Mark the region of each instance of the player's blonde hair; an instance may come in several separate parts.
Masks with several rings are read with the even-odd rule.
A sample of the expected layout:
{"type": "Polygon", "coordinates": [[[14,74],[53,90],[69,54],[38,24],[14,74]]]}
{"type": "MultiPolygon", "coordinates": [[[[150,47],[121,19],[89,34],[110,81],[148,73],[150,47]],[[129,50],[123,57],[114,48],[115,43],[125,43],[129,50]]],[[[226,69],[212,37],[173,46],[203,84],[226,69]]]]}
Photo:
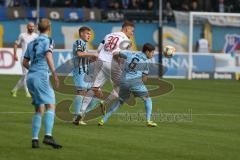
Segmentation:
{"type": "Polygon", "coordinates": [[[135,25],[133,22],[132,22],[125,20],[127,21],[124,21],[123,25],[122,23],[122,29],[126,27],[133,27],[134,29],[135,25]]]}
{"type": "Polygon", "coordinates": [[[38,29],[40,33],[43,33],[50,29],[51,23],[49,19],[43,18],[43,20],[42,18],[38,24],[38,29]]]}
{"type": "Polygon", "coordinates": [[[83,32],[87,30],[87,31],[91,31],[91,28],[87,27],[88,26],[84,26],[80,28],[79,29],[79,35],[83,32]]]}

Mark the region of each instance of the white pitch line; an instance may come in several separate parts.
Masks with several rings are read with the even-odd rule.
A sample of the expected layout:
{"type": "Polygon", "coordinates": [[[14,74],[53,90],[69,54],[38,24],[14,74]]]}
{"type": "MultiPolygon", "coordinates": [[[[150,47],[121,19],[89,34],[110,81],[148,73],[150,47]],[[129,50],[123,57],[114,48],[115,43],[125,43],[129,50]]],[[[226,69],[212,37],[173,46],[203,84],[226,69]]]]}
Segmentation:
{"type": "MultiPolygon", "coordinates": [[[[166,115],[179,115],[183,114],[185,115],[200,116],[223,116],[232,117],[236,117],[240,116],[240,114],[195,114],[191,113],[193,114],[185,113],[166,113],[162,112],[164,113],[154,113],[152,114],[156,116],[157,115],[161,116],[166,115]]],[[[0,112],[0,114],[32,114],[36,112],[34,112],[0,112]]],[[[125,114],[130,115],[145,114],[147,113],[142,112],[144,113],[131,113],[125,112],[127,113],[114,113],[112,114],[119,115],[127,115],[125,114]]]]}
{"type": "Polygon", "coordinates": [[[35,112],[0,112],[0,114],[33,114],[35,112]]]}

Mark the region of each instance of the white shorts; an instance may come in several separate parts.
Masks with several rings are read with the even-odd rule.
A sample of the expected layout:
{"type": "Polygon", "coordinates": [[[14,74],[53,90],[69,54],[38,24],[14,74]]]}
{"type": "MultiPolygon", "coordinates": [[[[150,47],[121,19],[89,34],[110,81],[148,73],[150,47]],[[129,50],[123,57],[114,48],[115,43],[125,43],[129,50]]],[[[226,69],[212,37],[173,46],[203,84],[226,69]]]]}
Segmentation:
{"type": "Polygon", "coordinates": [[[110,80],[115,86],[118,85],[119,85],[122,72],[120,65],[114,60],[111,61],[113,62],[107,62],[99,60],[97,62],[97,66],[96,64],[94,72],[95,76],[95,79],[92,87],[102,87],[107,80],[110,80]]]}

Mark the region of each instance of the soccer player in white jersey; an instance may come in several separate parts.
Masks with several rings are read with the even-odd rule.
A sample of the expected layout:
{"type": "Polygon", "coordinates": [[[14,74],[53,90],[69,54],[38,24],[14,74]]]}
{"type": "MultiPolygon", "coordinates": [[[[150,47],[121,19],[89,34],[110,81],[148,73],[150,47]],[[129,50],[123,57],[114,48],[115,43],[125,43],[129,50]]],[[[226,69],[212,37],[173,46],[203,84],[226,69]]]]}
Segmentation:
{"type": "MultiPolygon", "coordinates": [[[[33,22],[29,22],[27,25],[27,32],[25,33],[21,33],[18,38],[15,42],[14,47],[14,60],[17,61],[19,60],[19,57],[17,55],[17,49],[19,45],[21,45],[22,51],[22,56],[20,58],[21,64],[22,64],[23,59],[25,51],[26,51],[27,47],[27,46],[31,41],[35,40],[38,36],[39,35],[34,32],[35,28],[35,26],[33,22]]],[[[17,83],[11,92],[11,94],[13,97],[17,97],[17,93],[18,89],[19,89],[24,86],[26,94],[26,97],[31,97],[30,92],[29,94],[28,89],[26,84],[26,80],[27,70],[21,65],[22,68],[22,76],[17,83]]]]}
{"type": "Polygon", "coordinates": [[[127,21],[123,23],[122,28],[120,32],[116,32],[106,35],[104,39],[100,44],[98,48],[99,55],[98,56],[98,67],[95,68],[95,73],[98,73],[95,75],[95,79],[93,83],[92,89],[88,92],[86,97],[84,97],[83,103],[78,120],[83,121],[85,114],[87,108],[93,97],[94,95],[98,98],[102,98],[102,93],[100,88],[102,87],[107,80],[110,80],[113,84],[114,89],[109,96],[105,101],[110,101],[115,98],[118,97],[119,86],[118,84],[120,80],[121,75],[121,71],[118,65],[113,65],[118,63],[113,59],[113,53],[121,50],[125,50],[129,48],[131,45],[130,37],[133,36],[135,25],[131,22],[127,21]]]}

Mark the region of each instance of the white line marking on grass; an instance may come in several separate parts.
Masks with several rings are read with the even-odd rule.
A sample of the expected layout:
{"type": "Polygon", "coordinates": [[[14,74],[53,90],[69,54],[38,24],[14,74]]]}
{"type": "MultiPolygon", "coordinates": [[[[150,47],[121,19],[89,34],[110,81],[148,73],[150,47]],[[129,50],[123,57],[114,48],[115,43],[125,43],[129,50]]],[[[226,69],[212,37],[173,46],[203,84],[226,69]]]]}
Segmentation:
{"type": "MultiPolygon", "coordinates": [[[[232,117],[236,117],[240,116],[240,114],[215,114],[212,113],[208,114],[192,114],[190,115],[197,116],[219,116],[232,117]]],[[[36,112],[0,112],[0,114],[33,114],[36,112]]],[[[125,114],[129,115],[133,115],[140,114],[138,113],[113,113],[113,115],[127,115],[125,114]]],[[[180,113],[166,113],[162,112],[164,113],[158,113],[160,114],[152,113],[155,115],[167,115],[182,114],[180,113]]],[[[139,113],[141,114],[145,114],[147,113],[139,113]]],[[[187,114],[189,113],[185,113],[183,114],[187,114]]]]}
{"type": "Polygon", "coordinates": [[[0,112],[0,114],[33,114],[35,112],[0,112]]]}

